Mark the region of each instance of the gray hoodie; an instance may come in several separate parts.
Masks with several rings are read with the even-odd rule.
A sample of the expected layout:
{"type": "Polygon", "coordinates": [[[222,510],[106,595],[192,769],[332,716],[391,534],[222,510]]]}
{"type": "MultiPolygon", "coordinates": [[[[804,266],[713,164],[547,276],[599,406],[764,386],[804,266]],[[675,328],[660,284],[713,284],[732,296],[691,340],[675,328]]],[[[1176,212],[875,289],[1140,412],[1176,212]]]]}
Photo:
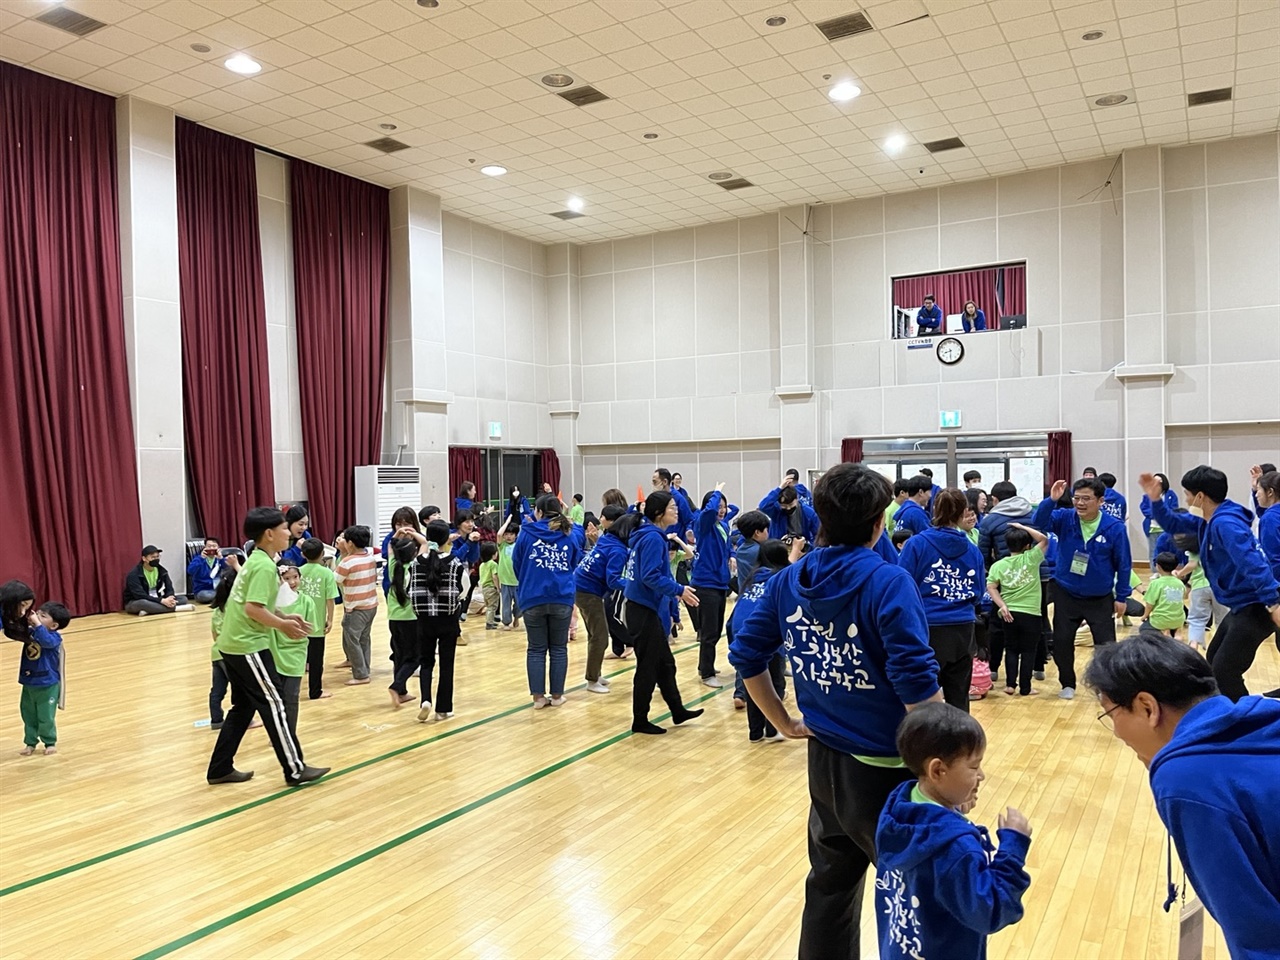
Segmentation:
{"type": "Polygon", "coordinates": [[[1020,496],[1014,496],[1000,502],[983,517],[979,526],[978,548],[988,569],[997,560],[1010,555],[1005,537],[1010,521],[1018,521],[1029,523],[1036,507],[1025,498],[1020,496]]]}

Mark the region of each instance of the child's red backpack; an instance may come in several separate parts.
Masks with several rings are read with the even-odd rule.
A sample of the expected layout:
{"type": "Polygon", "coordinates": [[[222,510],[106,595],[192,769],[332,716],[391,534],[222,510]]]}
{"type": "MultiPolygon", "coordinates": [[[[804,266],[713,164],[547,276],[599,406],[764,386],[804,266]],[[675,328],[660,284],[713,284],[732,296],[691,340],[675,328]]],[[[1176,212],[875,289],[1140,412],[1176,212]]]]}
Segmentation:
{"type": "Polygon", "coordinates": [[[992,688],[991,672],[988,662],[974,657],[969,697],[971,701],[983,699],[992,688]]]}

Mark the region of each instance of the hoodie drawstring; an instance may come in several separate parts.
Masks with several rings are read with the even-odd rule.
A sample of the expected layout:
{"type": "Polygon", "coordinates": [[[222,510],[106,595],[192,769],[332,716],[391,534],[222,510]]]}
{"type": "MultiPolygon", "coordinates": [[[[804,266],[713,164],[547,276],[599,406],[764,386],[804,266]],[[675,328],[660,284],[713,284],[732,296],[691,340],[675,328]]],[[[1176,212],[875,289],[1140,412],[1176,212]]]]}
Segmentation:
{"type": "MultiPolygon", "coordinates": [[[[1162,906],[1165,913],[1169,913],[1171,906],[1179,899],[1179,890],[1173,881],[1172,866],[1172,844],[1171,835],[1167,834],[1167,858],[1166,862],[1167,866],[1167,896],[1162,906]]],[[[1185,880],[1183,891],[1185,892],[1185,880]]]]}

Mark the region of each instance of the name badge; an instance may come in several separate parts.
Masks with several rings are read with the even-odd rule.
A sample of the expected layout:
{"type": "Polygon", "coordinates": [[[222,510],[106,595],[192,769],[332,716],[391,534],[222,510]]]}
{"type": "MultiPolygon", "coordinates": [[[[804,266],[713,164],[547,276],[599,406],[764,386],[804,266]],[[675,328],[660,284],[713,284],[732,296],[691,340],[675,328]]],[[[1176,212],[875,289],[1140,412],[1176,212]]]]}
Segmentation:
{"type": "Polygon", "coordinates": [[[1075,551],[1070,566],[1070,571],[1073,575],[1084,576],[1087,571],[1089,560],[1088,554],[1080,551],[1075,551]]]}

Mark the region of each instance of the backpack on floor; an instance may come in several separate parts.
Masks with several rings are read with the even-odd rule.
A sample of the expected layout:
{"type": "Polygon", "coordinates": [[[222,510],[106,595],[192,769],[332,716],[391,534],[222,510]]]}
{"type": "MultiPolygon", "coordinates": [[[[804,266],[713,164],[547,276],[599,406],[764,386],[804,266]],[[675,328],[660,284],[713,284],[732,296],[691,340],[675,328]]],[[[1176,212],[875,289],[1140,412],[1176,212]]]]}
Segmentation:
{"type": "Polygon", "coordinates": [[[969,697],[970,701],[983,699],[992,688],[991,672],[989,662],[974,657],[969,697]]]}

